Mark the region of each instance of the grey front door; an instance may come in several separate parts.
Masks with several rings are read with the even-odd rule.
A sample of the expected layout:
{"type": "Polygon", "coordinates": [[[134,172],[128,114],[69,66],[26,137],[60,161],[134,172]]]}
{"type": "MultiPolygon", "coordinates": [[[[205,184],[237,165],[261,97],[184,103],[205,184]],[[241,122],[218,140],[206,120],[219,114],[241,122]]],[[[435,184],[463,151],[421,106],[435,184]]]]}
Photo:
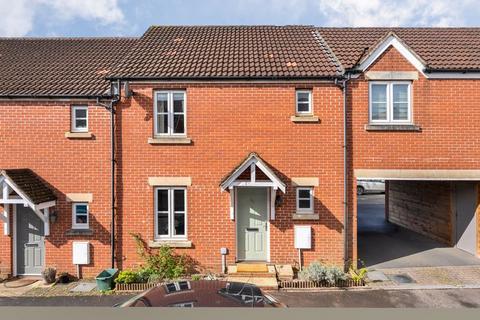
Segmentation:
{"type": "Polygon", "coordinates": [[[255,188],[239,187],[237,191],[237,236],[238,260],[251,260],[267,261],[267,256],[268,210],[268,188],[255,188]]]}
{"type": "Polygon", "coordinates": [[[18,205],[16,214],[17,224],[16,228],[17,256],[17,274],[22,275],[33,275],[40,274],[43,268],[44,262],[44,226],[43,222],[37,214],[31,209],[22,205],[18,205]]]}
{"type": "Polygon", "coordinates": [[[476,213],[478,193],[476,183],[457,183],[455,189],[456,221],[455,233],[456,239],[456,247],[474,255],[476,254],[477,235],[476,220],[476,213]]]}

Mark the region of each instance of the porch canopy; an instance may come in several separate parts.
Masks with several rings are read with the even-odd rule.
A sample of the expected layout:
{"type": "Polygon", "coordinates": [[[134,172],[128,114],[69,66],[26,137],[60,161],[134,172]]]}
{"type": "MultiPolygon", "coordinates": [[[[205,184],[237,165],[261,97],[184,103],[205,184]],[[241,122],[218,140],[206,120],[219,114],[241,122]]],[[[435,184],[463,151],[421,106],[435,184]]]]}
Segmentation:
{"type": "Polygon", "coordinates": [[[12,204],[16,205],[19,204],[29,207],[41,218],[44,224],[45,235],[49,235],[49,208],[55,206],[57,198],[51,188],[46,185],[31,169],[8,169],[0,171],[0,204],[3,204],[4,210],[0,218],[4,223],[4,231],[5,235],[10,235],[9,218],[9,205],[12,204]]]}
{"type": "Polygon", "coordinates": [[[231,199],[230,204],[230,217],[233,221],[235,218],[235,202],[233,188],[236,187],[266,187],[271,188],[270,199],[270,218],[275,220],[275,202],[277,189],[285,193],[286,186],[274,172],[262,159],[257,153],[252,152],[238,165],[227,175],[222,180],[220,186],[222,191],[229,190],[231,199]]]}

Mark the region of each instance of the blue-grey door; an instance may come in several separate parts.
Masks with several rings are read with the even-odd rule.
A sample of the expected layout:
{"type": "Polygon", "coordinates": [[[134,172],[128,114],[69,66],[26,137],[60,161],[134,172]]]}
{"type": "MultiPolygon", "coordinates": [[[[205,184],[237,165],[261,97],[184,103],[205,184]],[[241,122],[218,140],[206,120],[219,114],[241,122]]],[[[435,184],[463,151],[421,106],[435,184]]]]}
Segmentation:
{"type": "Polygon", "coordinates": [[[40,274],[43,268],[44,262],[44,226],[43,222],[37,214],[31,209],[22,205],[18,205],[16,214],[17,224],[16,228],[17,256],[17,274],[22,275],[33,275],[40,274]]]}
{"type": "Polygon", "coordinates": [[[238,260],[263,261],[267,261],[268,207],[268,188],[255,188],[239,187],[237,191],[237,256],[238,260]]]}

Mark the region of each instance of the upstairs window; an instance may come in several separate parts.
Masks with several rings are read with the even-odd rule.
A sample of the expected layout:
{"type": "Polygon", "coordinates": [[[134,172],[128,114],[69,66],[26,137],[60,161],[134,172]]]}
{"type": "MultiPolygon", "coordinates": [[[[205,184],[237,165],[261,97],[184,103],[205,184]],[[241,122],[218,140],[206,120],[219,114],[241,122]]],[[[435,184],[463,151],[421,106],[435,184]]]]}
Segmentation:
{"type": "Polygon", "coordinates": [[[71,109],[71,132],[88,132],[88,107],[86,106],[72,106],[71,109]]]}
{"type": "Polygon", "coordinates": [[[171,136],[180,135],[184,136],[186,133],[186,93],[182,91],[160,91],[155,93],[154,118],[154,130],[155,136],[171,136]]]}
{"type": "Polygon", "coordinates": [[[309,187],[310,188],[297,188],[297,202],[296,209],[298,214],[299,213],[311,214],[314,212],[313,201],[313,188],[309,187]]]}
{"type": "Polygon", "coordinates": [[[370,123],[402,124],[411,123],[411,82],[371,82],[369,90],[370,104],[370,123]]]}
{"type": "Polygon", "coordinates": [[[88,229],[89,227],[89,207],[88,203],[74,203],[72,209],[72,228],[75,229],[88,229]]]}
{"type": "Polygon", "coordinates": [[[312,108],[312,92],[308,90],[297,90],[296,93],[296,114],[302,115],[305,114],[311,114],[313,113],[312,108]]]}

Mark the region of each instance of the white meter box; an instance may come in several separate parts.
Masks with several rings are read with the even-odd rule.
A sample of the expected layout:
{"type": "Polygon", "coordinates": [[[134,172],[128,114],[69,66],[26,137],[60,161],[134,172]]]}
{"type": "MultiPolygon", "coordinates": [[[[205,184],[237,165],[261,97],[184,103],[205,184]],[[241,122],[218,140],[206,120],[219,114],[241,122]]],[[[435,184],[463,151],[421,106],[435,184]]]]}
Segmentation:
{"type": "Polygon", "coordinates": [[[90,245],[88,241],[76,241],[72,243],[73,255],[73,264],[78,265],[86,265],[90,263],[90,245]]]}
{"type": "Polygon", "coordinates": [[[307,225],[297,225],[295,226],[294,227],[294,245],[296,249],[311,249],[311,226],[307,225]]]}

